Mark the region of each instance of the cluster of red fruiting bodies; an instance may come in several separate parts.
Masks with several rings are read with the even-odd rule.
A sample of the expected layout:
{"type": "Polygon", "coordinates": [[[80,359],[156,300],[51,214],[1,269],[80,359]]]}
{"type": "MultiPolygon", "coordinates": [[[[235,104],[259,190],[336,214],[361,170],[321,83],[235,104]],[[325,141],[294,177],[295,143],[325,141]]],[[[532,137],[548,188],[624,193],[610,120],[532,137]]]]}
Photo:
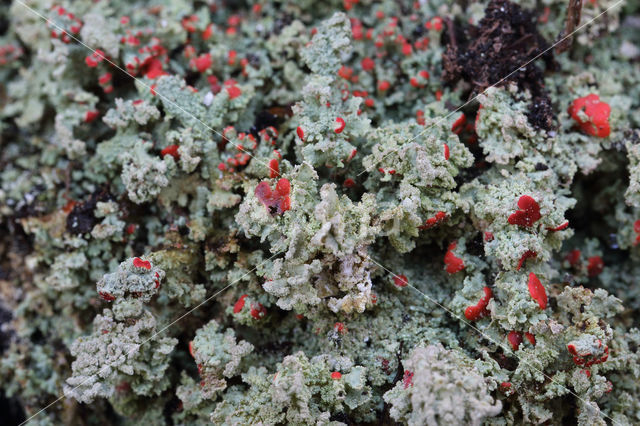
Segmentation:
{"type": "MultiPolygon", "coordinates": [[[[573,362],[577,365],[587,367],[605,362],[608,358],[609,353],[609,349],[607,345],[604,345],[603,353],[600,357],[593,356],[592,352],[581,352],[577,350],[574,344],[567,345],[567,349],[573,357],[573,362]]],[[[598,338],[597,343],[599,348],[602,348],[602,341],[598,338]]]]}
{"type": "MultiPolygon", "coordinates": [[[[250,304],[250,314],[254,319],[259,320],[265,317],[267,312],[266,308],[261,304],[256,302],[250,304]]],[[[240,313],[245,307],[245,300],[249,295],[245,294],[238,299],[234,305],[233,309],[233,313],[236,314],[240,313]]]]}

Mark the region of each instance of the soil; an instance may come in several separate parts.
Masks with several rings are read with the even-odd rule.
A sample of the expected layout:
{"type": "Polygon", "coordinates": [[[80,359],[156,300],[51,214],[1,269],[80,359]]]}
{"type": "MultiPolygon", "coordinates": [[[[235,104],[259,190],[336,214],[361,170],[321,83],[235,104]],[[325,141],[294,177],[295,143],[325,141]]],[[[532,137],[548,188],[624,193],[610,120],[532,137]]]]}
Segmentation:
{"type": "Polygon", "coordinates": [[[534,13],[506,0],[492,0],[487,7],[484,18],[476,26],[468,25],[461,26],[448,21],[448,40],[447,49],[443,55],[443,80],[453,85],[462,79],[472,85],[474,94],[480,93],[492,85],[500,86],[513,82],[522,90],[529,90],[533,97],[530,103],[528,117],[531,124],[538,128],[549,130],[553,129],[555,116],[552,110],[550,97],[544,88],[544,71],[533,62],[522,66],[537,56],[544,61],[547,69],[554,69],[553,49],[549,49],[550,45],[537,30],[537,17],[534,13]]]}

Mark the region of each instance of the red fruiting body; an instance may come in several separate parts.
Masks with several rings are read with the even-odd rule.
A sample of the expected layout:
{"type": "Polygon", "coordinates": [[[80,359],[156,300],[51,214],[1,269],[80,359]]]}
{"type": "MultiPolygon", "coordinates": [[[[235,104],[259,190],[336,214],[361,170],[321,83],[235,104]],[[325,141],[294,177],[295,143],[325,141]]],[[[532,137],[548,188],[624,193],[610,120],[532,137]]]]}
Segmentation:
{"type": "Polygon", "coordinates": [[[95,120],[99,115],[100,114],[98,110],[89,110],[91,111],[87,111],[85,115],[84,122],[89,123],[95,120]]]}
{"type": "Polygon", "coordinates": [[[154,281],[156,290],[158,287],[159,289],[160,283],[159,278],[160,278],[159,274],[157,271],[155,274],[156,279],[154,281]]]}
{"type": "Polygon", "coordinates": [[[449,160],[450,156],[450,153],[449,148],[447,144],[444,144],[444,156],[445,160],[449,160]]]}
{"type": "Polygon", "coordinates": [[[462,113],[460,117],[454,122],[451,128],[452,132],[456,134],[460,134],[462,131],[466,122],[466,117],[464,113],[462,113]]]}
{"type": "Polygon", "coordinates": [[[514,331],[510,331],[507,337],[508,340],[513,350],[516,351],[519,349],[519,346],[522,342],[522,336],[520,332],[514,331]]]}
{"type": "Polygon", "coordinates": [[[279,164],[277,159],[271,159],[269,162],[269,168],[270,178],[275,178],[279,176],[279,164]]]}
{"type": "Polygon", "coordinates": [[[605,138],[609,136],[610,130],[609,117],[611,112],[611,108],[606,102],[601,102],[598,95],[592,94],[574,100],[568,111],[571,116],[578,124],[583,132],[590,135],[605,138]],[[585,119],[579,115],[580,110],[588,117],[585,119]]]}
{"type": "Polygon", "coordinates": [[[100,85],[105,85],[110,82],[112,78],[112,74],[108,72],[106,72],[99,77],[98,81],[100,85]]]}
{"type": "Polygon", "coordinates": [[[368,57],[364,57],[361,62],[361,66],[364,71],[369,71],[373,70],[375,66],[375,62],[370,58],[368,57]]]}
{"type": "Polygon", "coordinates": [[[137,225],[135,224],[129,224],[126,229],[126,233],[130,235],[134,233],[137,227],[137,225]]]}
{"type": "Polygon", "coordinates": [[[378,82],[378,90],[383,91],[385,91],[389,89],[391,85],[388,81],[384,80],[381,80],[383,81],[378,82]]]}
{"type": "MultiPolygon", "coordinates": [[[[603,354],[599,357],[595,357],[591,352],[578,352],[574,344],[568,344],[567,347],[569,353],[573,355],[573,361],[576,365],[588,367],[605,362],[608,358],[609,354],[609,350],[607,345],[604,346],[603,354]]],[[[602,342],[598,340],[599,347],[602,347],[602,342]]]]}
{"type": "Polygon", "coordinates": [[[86,65],[90,67],[95,67],[99,64],[98,63],[105,59],[105,55],[103,51],[99,49],[96,49],[91,55],[86,57],[85,60],[86,65]]]}
{"type": "Polygon", "coordinates": [[[547,305],[547,296],[546,291],[540,281],[532,271],[529,275],[528,288],[530,295],[534,300],[538,302],[539,307],[544,310],[547,305]]]}
{"type": "Polygon", "coordinates": [[[440,211],[436,213],[436,215],[426,220],[425,224],[419,227],[418,228],[422,230],[431,228],[437,225],[446,219],[447,215],[446,212],[440,211]]]}
{"type": "Polygon", "coordinates": [[[527,195],[522,195],[519,199],[517,204],[520,209],[509,216],[508,221],[510,224],[515,225],[530,227],[538,220],[541,218],[539,205],[533,198],[527,195]]]}
{"type": "Polygon", "coordinates": [[[355,156],[357,153],[357,149],[353,149],[348,158],[347,161],[351,161],[355,156]]]}
{"type": "Polygon", "coordinates": [[[531,333],[529,332],[525,332],[524,335],[527,340],[531,343],[531,345],[535,346],[536,342],[535,336],[531,333]]]}
{"type": "Polygon", "coordinates": [[[176,160],[180,158],[178,151],[179,146],[174,144],[175,145],[170,145],[161,150],[161,156],[163,157],[166,155],[170,155],[176,159],[176,160]]]}
{"type": "Polygon", "coordinates": [[[193,348],[193,341],[190,341],[188,345],[190,355],[195,359],[195,356],[193,348]]]}
{"type": "Polygon", "coordinates": [[[413,371],[405,370],[403,377],[403,383],[404,389],[406,389],[410,386],[413,386],[412,380],[414,375],[413,371]]]}
{"type": "Polygon", "coordinates": [[[235,85],[227,85],[226,88],[227,93],[230,99],[234,99],[240,96],[242,92],[240,88],[235,85]]]}
{"type": "Polygon", "coordinates": [[[634,232],[639,233],[640,233],[640,219],[635,221],[633,226],[634,230],[634,232]]]}
{"type": "Polygon", "coordinates": [[[483,288],[484,296],[480,299],[476,305],[468,306],[465,310],[464,314],[467,319],[471,321],[474,321],[490,314],[486,308],[489,302],[492,297],[492,292],[489,287],[485,286],[483,288]]]}
{"type": "Polygon", "coordinates": [[[116,299],[115,296],[111,295],[110,293],[104,292],[100,292],[98,293],[101,298],[107,301],[112,301],[116,299]]]}
{"type": "Polygon", "coordinates": [[[588,258],[588,264],[587,268],[589,277],[594,277],[598,275],[603,271],[604,265],[604,264],[600,256],[593,256],[588,258]]]}
{"type": "Polygon", "coordinates": [[[137,257],[136,256],[133,260],[133,266],[136,267],[145,269],[150,270],[151,268],[151,263],[148,261],[143,260],[137,257]]]}
{"type": "Polygon", "coordinates": [[[141,69],[145,76],[150,79],[155,79],[163,75],[167,75],[167,73],[163,71],[162,62],[157,58],[153,57],[146,62],[141,69]]]}
{"type": "Polygon", "coordinates": [[[297,136],[298,136],[300,140],[304,142],[304,129],[303,131],[302,127],[298,126],[296,130],[297,136]]]}
{"type": "Polygon", "coordinates": [[[250,313],[253,318],[257,320],[264,318],[267,312],[265,307],[262,304],[258,303],[253,304],[252,302],[250,309],[250,313]]]}
{"type": "Polygon", "coordinates": [[[290,209],[290,182],[285,178],[281,178],[276,185],[275,191],[272,191],[268,182],[264,181],[259,183],[254,192],[255,195],[260,201],[266,207],[270,214],[281,214],[290,209]]]}
{"type": "Polygon", "coordinates": [[[343,186],[347,188],[351,188],[351,187],[355,186],[355,182],[353,179],[349,178],[348,178],[343,182],[343,186]]]}
{"type": "Polygon", "coordinates": [[[395,275],[393,278],[394,284],[398,287],[404,287],[408,285],[408,281],[406,276],[404,275],[395,275]]]}
{"type": "Polygon", "coordinates": [[[234,50],[230,50],[228,53],[228,62],[227,60],[228,65],[232,66],[235,64],[237,56],[237,52],[234,50]]]}
{"type": "Polygon", "coordinates": [[[339,76],[344,79],[350,79],[353,73],[353,69],[349,67],[347,67],[343,65],[339,70],[338,73],[339,76]]]}
{"type": "Polygon", "coordinates": [[[347,331],[347,329],[342,322],[336,322],[334,325],[334,331],[335,331],[341,334],[345,334],[347,331]]]}
{"type": "Polygon", "coordinates": [[[493,233],[489,231],[485,231],[484,234],[484,241],[487,242],[493,241],[494,237],[493,233]]]}
{"type": "Polygon", "coordinates": [[[445,265],[446,263],[446,270],[449,274],[453,274],[458,272],[464,269],[464,264],[462,259],[457,257],[453,252],[457,246],[457,242],[453,241],[448,247],[448,250],[445,255],[444,260],[445,265]]]}
{"type": "Polygon", "coordinates": [[[211,67],[212,63],[211,53],[207,53],[199,56],[191,60],[190,65],[195,68],[200,72],[204,72],[211,67]]]}
{"type": "Polygon", "coordinates": [[[337,125],[334,130],[336,134],[337,134],[341,133],[344,129],[346,125],[345,121],[343,118],[339,117],[337,117],[336,120],[337,125]]]}
{"type": "Polygon", "coordinates": [[[569,263],[571,266],[575,266],[579,263],[581,255],[581,251],[577,249],[573,249],[575,250],[570,251],[565,258],[569,263]]]}
{"type": "Polygon", "coordinates": [[[234,305],[233,309],[233,313],[236,314],[240,312],[241,312],[244,307],[245,303],[245,299],[249,296],[246,294],[244,294],[238,299],[234,305]]]}
{"type": "Polygon", "coordinates": [[[331,373],[331,379],[336,380],[342,379],[341,378],[342,376],[340,372],[335,371],[331,373]]]}
{"type": "Polygon", "coordinates": [[[442,19],[439,17],[435,17],[426,23],[425,22],[425,27],[429,30],[433,29],[437,31],[441,31],[442,29],[442,19]]]}
{"type": "Polygon", "coordinates": [[[207,40],[212,36],[213,30],[213,24],[210,23],[205,29],[202,34],[202,39],[206,41],[207,40]]]}
{"type": "Polygon", "coordinates": [[[565,221],[565,222],[558,226],[554,228],[550,227],[547,227],[546,229],[551,232],[555,232],[560,231],[566,229],[569,225],[569,221],[565,221]]]}
{"type": "Polygon", "coordinates": [[[522,255],[518,263],[517,270],[520,270],[526,259],[530,258],[534,258],[538,256],[536,252],[531,250],[526,250],[522,255]]]}
{"type": "Polygon", "coordinates": [[[587,378],[590,378],[591,374],[590,370],[582,369],[584,370],[581,370],[582,373],[586,375],[587,378]]]}

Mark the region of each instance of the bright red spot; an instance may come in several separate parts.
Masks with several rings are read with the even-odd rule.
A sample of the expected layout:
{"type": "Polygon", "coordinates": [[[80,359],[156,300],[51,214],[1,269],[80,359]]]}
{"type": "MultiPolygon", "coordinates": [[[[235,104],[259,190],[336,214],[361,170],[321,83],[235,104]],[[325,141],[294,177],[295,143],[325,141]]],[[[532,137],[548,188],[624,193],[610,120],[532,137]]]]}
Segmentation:
{"type": "Polygon", "coordinates": [[[465,309],[464,315],[468,320],[473,321],[482,318],[487,315],[489,315],[489,312],[486,308],[489,302],[492,297],[492,292],[489,287],[485,286],[483,289],[484,294],[477,304],[469,306],[465,309]]]}
{"type": "Polygon", "coordinates": [[[353,73],[353,69],[349,67],[343,66],[339,69],[338,74],[339,76],[344,79],[350,79],[353,73]]]}
{"type": "Polygon", "coordinates": [[[334,130],[336,134],[337,134],[341,133],[344,129],[346,125],[345,120],[342,118],[337,116],[336,121],[337,124],[334,130]]]}
{"type": "Polygon", "coordinates": [[[519,349],[519,346],[522,342],[522,336],[520,332],[514,331],[510,331],[507,337],[508,340],[513,350],[516,351],[519,349]]]}
{"type": "Polygon", "coordinates": [[[162,63],[159,59],[154,57],[149,59],[145,64],[142,71],[148,79],[154,79],[167,74],[164,70],[163,72],[162,63]]]}
{"type": "Polygon", "coordinates": [[[366,71],[370,71],[374,69],[375,65],[375,64],[374,60],[368,57],[366,57],[362,59],[361,64],[363,70],[366,71]]]}
{"type": "Polygon", "coordinates": [[[192,66],[196,68],[200,73],[204,72],[211,67],[212,63],[211,53],[207,53],[199,56],[195,58],[191,61],[192,66]]]}
{"type": "Polygon", "coordinates": [[[534,300],[538,302],[540,309],[545,309],[547,305],[547,296],[546,291],[544,287],[540,281],[534,273],[529,274],[528,288],[530,295],[534,300]]]}
{"type": "Polygon", "coordinates": [[[450,156],[450,153],[449,148],[447,144],[444,144],[444,156],[445,160],[449,160],[450,156]]]}
{"type": "Polygon", "coordinates": [[[462,113],[460,117],[454,122],[451,128],[452,132],[456,134],[460,134],[464,128],[464,126],[466,123],[466,117],[464,113],[462,113]]]}
{"type": "Polygon", "coordinates": [[[574,100],[568,111],[572,118],[576,121],[583,132],[590,135],[605,138],[609,136],[610,132],[609,115],[610,117],[611,108],[606,102],[601,102],[598,95],[590,94],[584,97],[574,100]],[[588,118],[580,117],[579,112],[583,111],[588,118]]]}
{"type": "Polygon", "coordinates": [[[166,155],[170,155],[176,159],[176,160],[180,158],[178,151],[179,146],[174,144],[175,145],[170,145],[161,150],[161,156],[163,157],[166,155]]]}
{"type": "Polygon", "coordinates": [[[249,296],[245,294],[246,295],[243,295],[238,299],[234,305],[233,309],[233,313],[236,314],[240,312],[244,307],[245,303],[245,299],[249,296]]]}
{"type": "Polygon", "coordinates": [[[84,122],[89,123],[95,120],[99,115],[100,114],[98,110],[89,110],[91,111],[87,111],[85,115],[84,122]]]}
{"type": "Polygon", "coordinates": [[[265,307],[262,304],[258,303],[252,303],[250,307],[250,313],[253,318],[257,320],[264,318],[267,312],[265,307]]]}
{"type": "Polygon", "coordinates": [[[457,257],[453,252],[457,246],[457,242],[453,241],[449,246],[444,258],[444,262],[446,265],[446,270],[449,274],[453,274],[458,272],[464,269],[464,264],[462,259],[457,257]]]}
{"type": "Polygon", "coordinates": [[[240,96],[242,92],[240,88],[235,85],[230,85],[232,86],[227,86],[226,89],[228,95],[230,99],[234,99],[240,96]]]}
{"type": "Polygon", "coordinates": [[[290,209],[290,182],[285,178],[281,178],[276,185],[275,191],[272,191],[267,181],[260,182],[254,192],[255,195],[260,201],[266,207],[270,214],[281,214],[290,209]]]}
{"type": "Polygon", "coordinates": [[[533,198],[527,195],[522,195],[519,199],[517,204],[520,209],[508,217],[508,222],[513,225],[525,226],[530,227],[538,220],[541,218],[539,205],[533,198]]]}
{"type": "Polygon", "coordinates": [[[334,330],[339,333],[341,334],[345,334],[347,331],[347,329],[344,324],[340,322],[336,322],[334,325],[334,330]]]}
{"type": "Polygon", "coordinates": [[[143,260],[138,257],[135,257],[133,260],[133,265],[134,267],[143,268],[149,270],[151,269],[151,263],[148,261],[143,260]]]}
{"type": "Polygon", "coordinates": [[[560,231],[566,229],[569,225],[569,221],[565,221],[565,222],[561,224],[554,228],[548,227],[546,229],[551,232],[555,232],[560,231]]]}
{"type": "Polygon", "coordinates": [[[378,90],[383,91],[385,91],[389,89],[391,85],[390,82],[386,80],[383,80],[378,83],[378,90]]]}
{"type": "Polygon", "coordinates": [[[342,376],[340,372],[335,371],[331,373],[331,377],[333,380],[337,380],[341,379],[342,376]]]}
{"type": "Polygon", "coordinates": [[[279,176],[279,164],[277,159],[271,159],[269,162],[269,168],[270,178],[274,178],[279,176]]]}
{"type": "Polygon", "coordinates": [[[419,227],[418,228],[422,230],[431,228],[439,224],[446,219],[447,215],[446,212],[442,211],[438,211],[435,216],[431,217],[426,220],[425,224],[419,227]]]}
{"type": "Polygon", "coordinates": [[[517,270],[520,270],[525,261],[529,258],[533,258],[537,257],[537,253],[536,252],[531,250],[526,250],[522,255],[518,263],[517,270]]]}
{"type": "Polygon", "coordinates": [[[529,332],[525,332],[524,335],[527,340],[531,343],[531,345],[535,346],[536,342],[535,336],[531,333],[529,332]]]}
{"type": "Polygon", "coordinates": [[[408,285],[408,281],[406,276],[404,275],[395,275],[393,278],[394,284],[398,287],[404,287],[408,285]]]}

